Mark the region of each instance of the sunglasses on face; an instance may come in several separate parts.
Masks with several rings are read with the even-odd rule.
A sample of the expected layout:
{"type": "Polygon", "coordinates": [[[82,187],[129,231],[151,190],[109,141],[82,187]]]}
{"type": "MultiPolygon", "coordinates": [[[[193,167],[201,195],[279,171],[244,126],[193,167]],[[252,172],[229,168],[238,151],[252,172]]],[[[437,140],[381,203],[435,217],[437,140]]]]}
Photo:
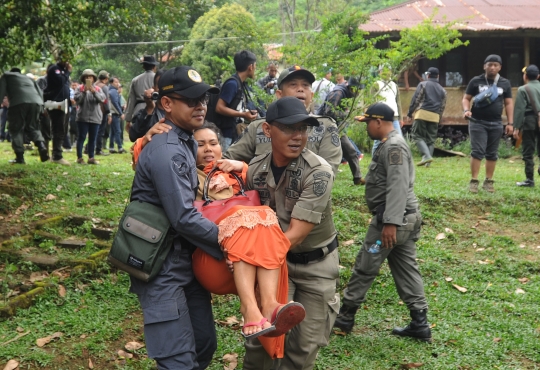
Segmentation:
{"type": "Polygon", "coordinates": [[[293,126],[285,125],[278,123],[272,123],[270,124],[276,127],[285,134],[288,135],[292,135],[298,132],[298,133],[303,134],[307,133],[309,126],[305,125],[297,126],[293,126]]]}
{"type": "Polygon", "coordinates": [[[176,100],[182,101],[186,103],[188,107],[192,108],[197,107],[199,103],[204,106],[208,105],[209,99],[210,97],[208,93],[205,93],[205,94],[197,98],[188,98],[173,96],[167,95],[167,97],[171,99],[176,100]]]}

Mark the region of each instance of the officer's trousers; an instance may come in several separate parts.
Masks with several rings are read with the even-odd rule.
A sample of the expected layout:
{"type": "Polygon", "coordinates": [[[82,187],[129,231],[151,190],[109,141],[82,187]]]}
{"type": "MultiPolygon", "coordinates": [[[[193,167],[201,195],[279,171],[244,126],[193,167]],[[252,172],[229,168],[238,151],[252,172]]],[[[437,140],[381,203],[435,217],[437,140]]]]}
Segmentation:
{"type": "Polygon", "coordinates": [[[285,351],[283,360],[272,361],[257,339],[253,344],[246,342],[246,354],[244,360],[244,369],[259,370],[266,369],[295,370],[313,369],[317,354],[320,348],[328,345],[329,337],[339,309],[339,295],[336,295],[336,286],[339,275],[339,258],[338,251],[336,250],[322,259],[308,264],[295,264],[288,262],[289,276],[289,299],[300,303],[305,307],[306,313],[305,319],[291,330],[285,340],[285,351]]]}
{"type": "Polygon", "coordinates": [[[204,369],[208,366],[217,347],[217,342],[211,304],[211,295],[197,281],[193,276],[191,264],[191,253],[188,249],[183,251],[179,245],[172,248],[159,274],[148,284],[131,277],[131,292],[137,294],[143,311],[145,339],[148,356],[155,359],[160,370],[196,369],[204,369]]]}
{"type": "Polygon", "coordinates": [[[374,216],[368,228],[363,245],[356,258],[353,273],[347,286],[344,291],[343,305],[358,307],[366,300],[366,294],[378,274],[381,264],[387,259],[399,296],[407,306],[409,310],[421,310],[427,308],[422,278],[416,260],[416,247],[415,243],[419,238],[422,217],[419,212],[404,216],[404,225],[397,228],[397,244],[391,249],[385,249],[381,247],[381,252],[373,254],[368,252],[369,247],[381,239],[383,224],[378,222],[374,216]]]}
{"type": "MultiPolygon", "coordinates": [[[[53,109],[49,109],[48,113],[50,120],[50,129],[53,135],[49,135],[43,134],[46,136],[52,136],[52,160],[58,160],[63,158],[63,152],[62,145],[64,140],[65,134],[65,123],[66,115],[63,110],[53,109]]],[[[44,128],[42,125],[42,131],[44,128]]]]}
{"type": "Polygon", "coordinates": [[[37,104],[27,103],[23,103],[14,106],[10,106],[8,113],[9,126],[8,129],[12,142],[12,147],[15,153],[24,153],[24,135],[26,134],[30,140],[35,143],[44,141],[43,137],[39,129],[39,115],[41,110],[41,106],[37,104]]]}
{"type": "Polygon", "coordinates": [[[534,157],[535,151],[540,158],[540,131],[537,125],[534,130],[523,130],[522,135],[522,157],[525,164],[525,174],[527,179],[534,180],[534,157]]]}
{"type": "Polygon", "coordinates": [[[340,139],[342,148],[343,156],[347,161],[354,179],[359,179],[362,177],[360,168],[359,159],[357,153],[348,136],[343,134],[340,139]]]}

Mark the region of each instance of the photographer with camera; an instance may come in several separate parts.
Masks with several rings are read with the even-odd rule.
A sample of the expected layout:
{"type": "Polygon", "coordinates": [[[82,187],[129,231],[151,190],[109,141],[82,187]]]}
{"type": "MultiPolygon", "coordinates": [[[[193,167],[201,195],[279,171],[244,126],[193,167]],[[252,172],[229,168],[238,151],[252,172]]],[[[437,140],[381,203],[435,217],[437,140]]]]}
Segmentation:
{"type": "Polygon", "coordinates": [[[164,111],[159,98],[159,89],[158,84],[160,79],[164,72],[163,70],[156,70],[154,78],[154,87],[144,91],[144,100],[146,104],[145,108],[139,110],[133,118],[129,132],[129,137],[132,142],[135,142],[138,138],[143,137],[150,128],[164,117],[164,111]]]}
{"type": "Polygon", "coordinates": [[[278,78],[277,73],[277,64],[274,62],[270,62],[267,67],[268,75],[262,78],[257,81],[257,85],[262,89],[269,95],[274,95],[277,88],[277,82],[278,78]]]}

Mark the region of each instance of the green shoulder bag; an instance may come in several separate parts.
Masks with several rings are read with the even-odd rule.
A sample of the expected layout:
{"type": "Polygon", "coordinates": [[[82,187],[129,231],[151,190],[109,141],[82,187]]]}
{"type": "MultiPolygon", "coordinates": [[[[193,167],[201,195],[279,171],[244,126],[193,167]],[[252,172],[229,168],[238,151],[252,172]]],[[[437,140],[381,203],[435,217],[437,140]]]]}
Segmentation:
{"type": "Polygon", "coordinates": [[[153,279],[159,272],[172,246],[174,237],[170,223],[163,209],[148,203],[133,200],[126,208],[122,217],[107,260],[119,269],[140,280],[147,282],[153,279]]]}

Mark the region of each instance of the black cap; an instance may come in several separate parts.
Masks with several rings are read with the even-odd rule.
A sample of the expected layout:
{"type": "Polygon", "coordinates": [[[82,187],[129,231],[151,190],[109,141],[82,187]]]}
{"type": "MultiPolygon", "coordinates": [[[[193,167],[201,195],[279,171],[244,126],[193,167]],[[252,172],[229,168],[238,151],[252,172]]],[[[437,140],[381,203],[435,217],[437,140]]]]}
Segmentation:
{"type": "Polygon", "coordinates": [[[502,60],[500,56],[495,54],[490,54],[492,55],[487,56],[484,62],[484,64],[488,63],[489,62],[496,62],[502,65],[502,60]]]}
{"type": "Polygon", "coordinates": [[[380,119],[386,121],[394,121],[394,111],[391,107],[384,103],[378,102],[368,107],[366,111],[363,116],[355,117],[355,120],[362,122],[366,122],[371,119],[380,119]]]}
{"type": "Polygon", "coordinates": [[[163,74],[159,80],[158,85],[160,93],[160,96],[165,96],[173,92],[187,98],[197,98],[208,92],[214,94],[219,94],[218,88],[204,83],[199,73],[189,66],[180,66],[168,70],[163,74]]]}
{"type": "Polygon", "coordinates": [[[540,74],[540,70],[539,69],[536,65],[532,64],[528,66],[523,68],[522,72],[526,74],[527,75],[534,76],[534,75],[538,76],[540,74]]]}
{"type": "Polygon", "coordinates": [[[161,64],[160,63],[156,61],[155,57],[152,55],[145,55],[144,57],[143,55],[143,60],[139,62],[142,64],[157,65],[161,64]]]}
{"type": "Polygon", "coordinates": [[[310,116],[307,112],[303,102],[297,98],[288,96],[290,97],[283,97],[270,104],[266,113],[266,121],[269,123],[277,122],[286,125],[293,125],[300,122],[305,122],[310,126],[320,126],[319,121],[314,117],[310,116]]]}
{"type": "Polygon", "coordinates": [[[431,68],[428,68],[427,72],[429,75],[429,77],[438,77],[439,75],[439,71],[438,69],[434,67],[429,67],[431,68]]]}
{"type": "Polygon", "coordinates": [[[304,77],[311,85],[315,81],[315,77],[312,73],[305,69],[297,65],[294,65],[284,70],[280,73],[277,84],[279,88],[284,81],[284,80],[293,78],[294,77],[304,77]]]}

